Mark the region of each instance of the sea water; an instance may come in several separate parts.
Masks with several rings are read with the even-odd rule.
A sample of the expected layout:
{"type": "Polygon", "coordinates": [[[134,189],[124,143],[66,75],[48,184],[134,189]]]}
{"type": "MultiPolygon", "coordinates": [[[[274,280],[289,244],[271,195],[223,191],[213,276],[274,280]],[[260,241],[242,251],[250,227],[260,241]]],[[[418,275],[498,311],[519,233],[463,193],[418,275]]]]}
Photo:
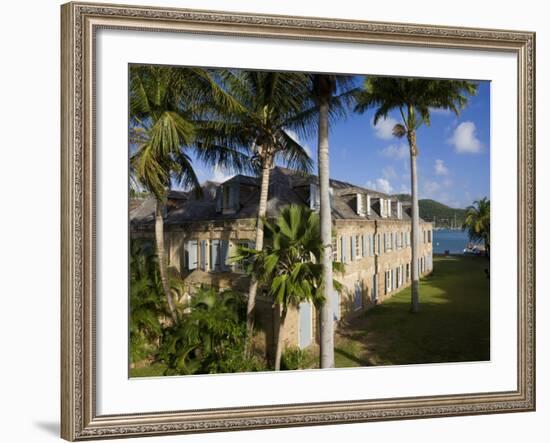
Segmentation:
{"type": "Polygon", "coordinates": [[[433,253],[438,254],[442,254],[448,251],[452,254],[461,254],[468,243],[468,237],[467,233],[461,230],[446,230],[433,230],[433,253]]]}

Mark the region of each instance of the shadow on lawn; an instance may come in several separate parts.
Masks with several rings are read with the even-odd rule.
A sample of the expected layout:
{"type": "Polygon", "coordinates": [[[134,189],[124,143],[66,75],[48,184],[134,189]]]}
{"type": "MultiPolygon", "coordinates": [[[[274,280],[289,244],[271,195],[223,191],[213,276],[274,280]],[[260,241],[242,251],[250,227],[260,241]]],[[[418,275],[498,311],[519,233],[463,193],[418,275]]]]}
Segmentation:
{"type": "Polygon", "coordinates": [[[406,288],[396,294],[390,299],[342,325],[336,339],[336,352],[361,366],[478,361],[490,360],[490,348],[489,281],[486,277],[485,270],[488,266],[488,260],[484,257],[456,256],[452,257],[434,257],[434,273],[420,281],[420,312],[415,314],[410,312],[410,288],[406,288]]]}

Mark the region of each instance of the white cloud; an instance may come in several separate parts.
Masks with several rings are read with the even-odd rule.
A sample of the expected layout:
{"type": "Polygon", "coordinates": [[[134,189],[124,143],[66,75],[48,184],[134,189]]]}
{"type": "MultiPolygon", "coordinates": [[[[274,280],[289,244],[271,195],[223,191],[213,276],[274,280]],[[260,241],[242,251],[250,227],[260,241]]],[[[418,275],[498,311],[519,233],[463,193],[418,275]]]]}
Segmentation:
{"type": "Polygon", "coordinates": [[[374,119],[371,123],[373,128],[374,128],[376,137],[387,140],[394,138],[392,131],[394,126],[398,123],[398,121],[390,117],[380,119],[376,125],[374,123],[374,119]]]}
{"type": "Polygon", "coordinates": [[[445,176],[449,174],[449,170],[448,169],[445,165],[443,160],[439,159],[436,159],[434,165],[434,171],[436,175],[445,176]]]}
{"type": "Polygon", "coordinates": [[[366,187],[382,192],[387,194],[391,194],[393,188],[388,180],[384,178],[379,178],[374,181],[368,181],[366,185],[366,187]]]}
{"type": "Polygon", "coordinates": [[[483,145],[476,135],[476,127],[474,123],[469,120],[458,125],[451,136],[448,140],[448,143],[453,144],[457,153],[477,153],[481,152],[483,145]]]}
{"type": "Polygon", "coordinates": [[[390,145],[382,149],[380,152],[384,157],[395,159],[406,159],[409,153],[409,149],[407,145],[403,143],[397,145],[390,145]]]}

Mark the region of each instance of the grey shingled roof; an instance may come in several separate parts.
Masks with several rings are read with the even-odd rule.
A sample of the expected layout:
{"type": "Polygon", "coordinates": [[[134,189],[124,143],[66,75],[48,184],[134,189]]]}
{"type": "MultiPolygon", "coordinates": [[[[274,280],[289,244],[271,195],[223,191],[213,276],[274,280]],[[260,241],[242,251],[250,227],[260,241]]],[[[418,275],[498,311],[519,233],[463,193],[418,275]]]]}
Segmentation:
{"type": "MultiPolygon", "coordinates": [[[[255,218],[258,210],[259,190],[260,179],[239,174],[222,183],[224,185],[236,183],[250,187],[246,196],[241,199],[239,208],[234,214],[223,214],[216,211],[216,190],[222,185],[212,182],[204,182],[203,187],[203,197],[197,198],[193,193],[181,193],[177,195],[177,202],[172,205],[165,219],[166,224],[180,224],[188,222],[232,219],[255,218]]],[[[291,204],[309,204],[309,185],[317,182],[317,176],[309,174],[302,174],[286,168],[276,167],[271,170],[267,213],[268,217],[276,216],[284,206],[291,204]]],[[[368,194],[373,198],[391,198],[391,196],[377,191],[342,181],[331,179],[329,184],[333,190],[332,207],[332,213],[333,219],[381,219],[376,203],[372,205],[370,216],[365,217],[358,216],[354,209],[355,195],[359,193],[368,194]]],[[[155,207],[153,198],[148,198],[137,208],[130,212],[131,223],[144,224],[151,223],[154,219],[154,211],[155,207]]],[[[404,206],[403,220],[410,218],[404,206]]],[[[392,208],[392,218],[396,218],[396,211],[392,208]]]]}

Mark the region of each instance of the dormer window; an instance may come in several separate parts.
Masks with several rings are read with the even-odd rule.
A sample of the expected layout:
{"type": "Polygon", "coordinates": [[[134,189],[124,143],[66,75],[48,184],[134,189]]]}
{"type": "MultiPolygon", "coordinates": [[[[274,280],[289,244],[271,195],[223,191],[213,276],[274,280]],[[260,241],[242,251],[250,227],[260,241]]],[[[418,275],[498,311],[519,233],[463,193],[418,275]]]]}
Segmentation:
{"type": "Polygon", "coordinates": [[[397,217],[398,219],[402,219],[403,217],[402,202],[398,201],[396,203],[396,209],[397,217]]]}
{"type": "Polygon", "coordinates": [[[356,214],[362,217],[366,216],[367,212],[367,199],[365,195],[357,192],[356,197],[356,214]]]}
{"type": "Polygon", "coordinates": [[[320,206],[320,197],[319,188],[317,184],[312,183],[308,186],[310,187],[309,199],[310,209],[315,211],[319,210],[320,206]]]}
{"type": "Polygon", "coordinates": [[[387,199],[381,198],[380,199],[381,217],[386,218],[391,216],[391,199],[387,199]]]}
{"type": "Polygon", "coordinates": [[[239,207],[239,191],[240,191],[238,183],[230,183],[232,184],[222,186],[222,212],[225,214],[232,214],[236,213],[239,207]]]}
{"type": "Polygon", "coordinates": [[[367,216],[370,216],[371,214],[371,197],[370,195],[366,195],[366,210],[367,216]]]}

